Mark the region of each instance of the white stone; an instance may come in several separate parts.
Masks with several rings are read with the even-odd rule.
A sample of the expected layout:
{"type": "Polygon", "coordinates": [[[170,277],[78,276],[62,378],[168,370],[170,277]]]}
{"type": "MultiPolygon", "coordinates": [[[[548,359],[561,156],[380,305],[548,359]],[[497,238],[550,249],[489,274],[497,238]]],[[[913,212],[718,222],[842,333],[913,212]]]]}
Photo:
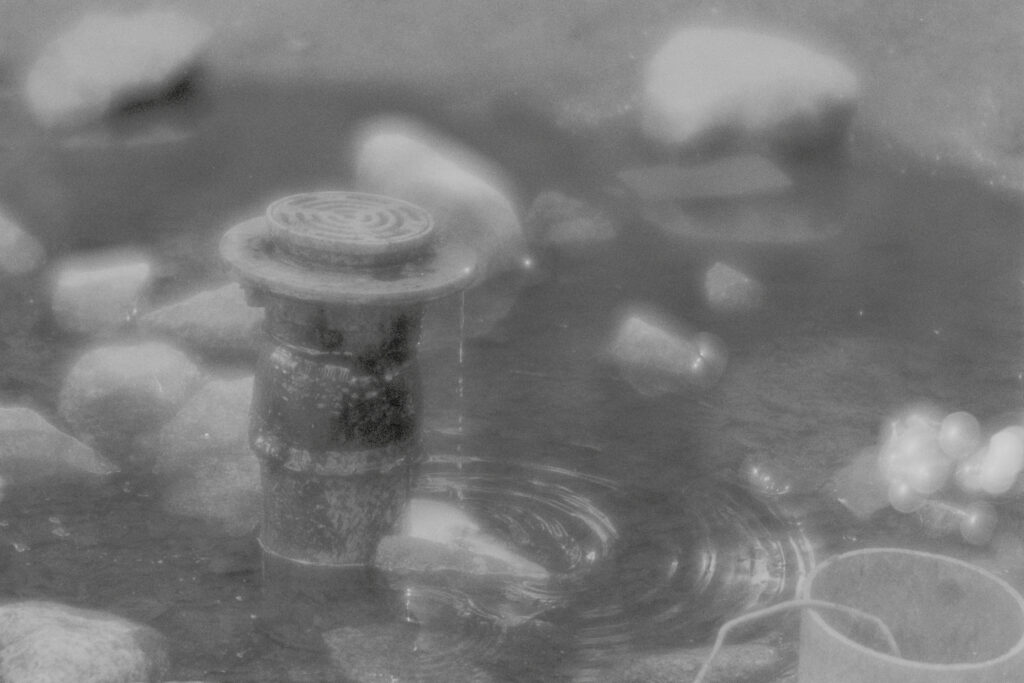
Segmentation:
{"type": "Polygon", "coordinates": [[[63,383],[59,398],[59,413],[72,427],[79,438],[103,451],[118,451],[128,447],[136,436],[158,428],[175,414],[202,381],[203,373],[185,354],[173,347],[161,342],[142,342],[100,346],[84,353],[70,369],[63,383]]]}
{"type": "Polygon", "coordinates": [[[119,330],[127,324],[147,295],[153,276],[153,266],[148,256],[138,252],[117,249],[95,253],[73,255],[54,263],[49,273],[51,305],[54,318],[61,327],[70,332],[92,335],[107,334],[119,330]]]}
{"type": "Polygon", "coordinates": [[[264,313],[262,308],[249,306],[243,289],[238,283],[230,283],[217,288],[200,292],[184,299],[161,307],[142,315],[139,320],[140,330],[151,334],[169,337],[192,349],[213,354],[251,355],[257,350],[264,313]]]}
{"type": "Polygon", "coordinates": [[[843,63],[806,46],[787,39],[744,29],[695,27],[682,29],[668,39],[655,53],[645,68],[641,112],[643,129],[649,138],[669,146],[697,146],[721,134],[733,134],[744,138],[802,145],[833,137],[844,128],[858,97],[858,76],[843,63]]]}
{"type": "Polygon", "coordinates": [[[19,406],[1,406],[0,411],[0,478],[5,486],[19,485],[52,480],[73,480],[105,477],[118,471],[117,467],[99,455],[91,448],[69,435],[62,432],[33,410],[19,406]]]}
{"type": "Polygon", "coordinates": [[[249,415],[254,383],[253,375],[230,379],[213,379],[198,390],[160,431],[155,440],[156,472],[167,476],[169,482],[163,494],[163,508],[175,514],[205,519],[220,526],[230,534],[244,534],[252,530],[258,522],[261,503],[261,492],[259,462],[248,446],[249,415]]]}
{"type": "Polygon", "coordinates": [[[715,312],[726,314],[741,314],[755,311],[763,306],[766,294],[764,285],[745,273],[723,262],[716,262],[706,271],[703,283],[703,290],[706,303],[715,312]]]}
{"type": "Polygon", "coordinates": [[[76,608],[52,602],[28,601],[0,605],[0,679],[9,683],[140,683],[160,680],[170,665],[163,637],[153,629],[103,612],[76,608]]]}
{"type": "Polygon", "coordinates": [[[457,142],[447,138],[412,120],[390,116],[376,119],[364,124],[354,135],[354,182],[363,191],[397,197],[421,206],[432,214],[438,227],[440,239],[458,242],[475,250],[481,260],[482,271],[488,275],[520,269],[526,256],[525,238],[515,205],[511,185],[496,166],[457,142]]]}
{"type": "Polygon", "coordinates": [[[542,580],[549,578],[549,572],[542,566],[520,555],[506,543],[484,531],[472,517],[456,506],[430,499],[414,498],[410,502],[399,523],[400,535],[386,538],[378,552],[378,562],[386,569],[408,571],[427,571],[440,568],[461,569],[476,574],[512,575],[525,579],[542,580]]]}
{"type": "Polygon", "coordinates": [[[46,254],[43,245],[5,212],[0,211],[0,275],[13,276],[25,275],[34,271],[44,262],[46,254]]]}
{"type": "Polygon", "coordinates": [[[889,507],[888,482],[883,475],[879,466],[879,455],[876,448],[867,448],[848,460],[845,465],[837,470],[830,479],[828,489],[834,498],[860,520],[867,520],[876,513],[889,507]]]}
{"type": "Polygon", "coordinates": [[[705,332],[691,334],[680,325],[658,313],[646,310],[629,311],[624,315],[607,349],[607,354],[625,379],[638,391],[647,395],[657,395],[693,387],[706,388],[716,383],[724,371],[727,359],[723,345],[715,336],[705,332]]]}
{"type": "Polygon", "coordinates": [[[74,26],[54,39],[45,47],[26,78],[25,93],[29,108],[40,122],[48,126],[65,126],[81,124],[100,117],[122,102],[153,97],[172,87],[195,66],[211,35],[210,29],[192,18],[170,10],[152,9],[125,14],[95,12],[87,14],[74,26]]]}

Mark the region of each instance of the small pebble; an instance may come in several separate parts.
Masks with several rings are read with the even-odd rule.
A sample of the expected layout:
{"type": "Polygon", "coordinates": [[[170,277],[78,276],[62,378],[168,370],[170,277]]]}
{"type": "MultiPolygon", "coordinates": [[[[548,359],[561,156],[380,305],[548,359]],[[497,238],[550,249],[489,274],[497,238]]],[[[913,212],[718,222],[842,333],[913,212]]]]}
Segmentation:
{"type": "Polygon", "coordinates": [[[723,262],[717,262],[706,271],[703,283],[703,290],[706,303],[715,312],[725,314],[742,314],[758,310],[763,306],[766,296],[764,285],[741,271],[723,262]]]}

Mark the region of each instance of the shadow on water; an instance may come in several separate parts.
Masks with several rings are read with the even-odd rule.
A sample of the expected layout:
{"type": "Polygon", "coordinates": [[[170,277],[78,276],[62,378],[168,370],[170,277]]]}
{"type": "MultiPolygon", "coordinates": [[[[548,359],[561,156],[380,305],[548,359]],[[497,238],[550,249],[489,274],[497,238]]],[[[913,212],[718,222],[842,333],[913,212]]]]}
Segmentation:
{"type": "MultiPolygon", "coordinates": [[[[833,470],[874,439],[887,411],[917,397],[989,417],[1021,408],[1020,206],[948,171],[909,161],[898,152],[857,139],[849,160],[793,162],[794,197],[764,210],[835,224],[835,236],[810,244],[733,243],[658,229],[620,195],[604,197],[623,227],[616,242],[582,256],[540,261],[545,276],[520,293],[496,333],[468,341],[463,358],[456,353],[457,341],[424,357],[426,439],[430,452],[417,493],[465,508],[491,533],[549,571],[548,579],[474,584],[403,577],[396,587],[402,608],[390,620],[370,609],[343,622],[336,637],[352,663],[352,679],[388,666],[409,680],[570,680],[631,652],[704,643],[731,614],[787,597],[816,555],[868,539],[915,544],[915,531],[898,525],[857,525],[819,497],[833,470]],[[721,385],[706,393],[640,397],[600,359],[622,305],[651,303],[726,340],[731,362],[721,385]],[[702,303],[699,275],[707,265],[725,258],[760,277],[772,295],[758,316],[726,319],[702,303]],[[800,504],[758,498],[738,484],[741,464],[752,454],[765,454],[794,474],[800,504]]],[[[549,126],[537,112],[467,102],[455,92],[437,96],[367,85],[344,89],[246,85],[210,89],[170,112],[136,111],[138,126],[60,141],[34,128],[7,97],[0,195],[57,255],[84,248],[128,244],[154,250],[162,265],[157,301],[225,277],[213,247],[225,227],[290,191],[344,187],[346,134],[362,117],[392,109],[418,115],[474,143],[521,179],[524,198],[552,186],[601,197],[614,169],[590,165],[582,142],[549,126]]],[[[169,518],[158,510],[148,484],[123,480],[94,494],[51,490],[41,501],[15,495],[2,505],[2,586],[5,597],[39,597],[98,607],[155,625],[173,639],[176,677],[242,680],[320,680],[332,670],[324,645],[308,633],[308,615],[261,613],[258,554],[252,540],[221,537],[199,523],[169,518]]],[[[78,342],[53,336],[39,303],[26,305],[23,291],[6,297],[3,398],[31,401],[53,416],[60,363],[78,342]]],[[[455,309],[442,307],[441,318],[457,330],[455,309]]]]}

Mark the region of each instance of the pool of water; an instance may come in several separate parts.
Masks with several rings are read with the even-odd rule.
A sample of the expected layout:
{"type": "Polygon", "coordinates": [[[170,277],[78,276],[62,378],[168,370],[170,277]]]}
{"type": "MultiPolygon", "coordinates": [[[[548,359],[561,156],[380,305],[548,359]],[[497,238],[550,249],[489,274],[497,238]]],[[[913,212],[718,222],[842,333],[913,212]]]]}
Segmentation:
{"type": "MultiPolygon", "coordinates": [[[[387,106],[411,111],[458,131],[521,178],[524,198],[549,187],[575,193],[601,205],[617,221],[617,240],[569,252],[537,251],[531,276],[508,287],[475,290],[434,307],[421,354],[427,456],[416,495],[456,505],[551,574],[543,584],[519,581],[462,585],[396,579],[397,607],[356,607],[340,622],[352,662],[343,674],[332,666],[309,613],[270,610],[261,595],[259,554],[254,539],[227,537],[197,521],[170,517],[156,505],[155,483],[135,474],[93,491],[53,489],[13,492],[0,506],[0,592],[4,598],[43,598],[103,609],[151,624],[172,640],[173,678],[217,680],[372,680],[383,671],[397,680],[591,680],[616,659],[640,652],[707,643],[724,618],[786,598],[817,558],[858,545],[883,544],[932,548],[985,561],[1022,587],[1024,571],[990,548],[973,549],[947,537],[933,538],[895,512],[858,523],[828,493],[830,476],[875,440],[884,418],[911,401],[926,400],[995,421],[1024,409],[1021,379],[1021,205],[954,171],[921,163],[859,131],[844,159],[788,162],[797,187],[784,201],[748,208],[828,226],[826,237],[806,242],[730,240],[657,228],[615,182],[617,169],[645,161],[637,149],[590,157],[586,145],[546,127],[528,113],[460,119],[454,100],[362,86],[346,89],[244,85],[211,89],[177,109],[69,142],[40,134],[7,99],[0,194],[55,255],[98,246],[133,245],[153,250],[161,264],[155,303],[226,278],[214,246],[225,229],[286,192],[346,186],[345,134],[360,117],[387,106]],[[603,353],[624,310],[634,304],[652,305],[724,340],[730,362],[721,383],[708,390],[645,396],[617,373],[603,353]],[[741,266],[763,282],[770,294],[763,311],[740,319],[721,316],[702,304],[699,273],[719,258],[741,266]],[[746,475],[750,462],[764,463],[781,486],[752,490],[746,475]],[[500,321],[485,313],[508,307],[500,321]]],[[[53,331],[33,281],[5,289],[0,395],[6,402],[29,402],[53,417],[61,373],[81,343],[53,331]]],[[[775,620],[761,630],[793,641],[793,621],[775,620]]],[[[1011,530],[1019,512],[1011,501],[1002,524],[1011,530]]]]}

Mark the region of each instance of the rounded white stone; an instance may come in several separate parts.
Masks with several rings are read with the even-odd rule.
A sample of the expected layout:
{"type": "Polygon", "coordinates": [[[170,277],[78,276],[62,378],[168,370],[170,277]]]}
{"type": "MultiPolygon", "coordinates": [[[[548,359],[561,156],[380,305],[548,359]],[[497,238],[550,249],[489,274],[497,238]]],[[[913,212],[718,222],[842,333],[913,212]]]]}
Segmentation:
{"type": "Polygon", "coordinates": [[[658,49],[646,66],[641,109],[643,129],[650,138],[668,145],[697,145],[707,138],[729,130],[755,137],[792,134],[794,125],[811,137],[837,110],[846,110],[853,106],[858,92],[858,79],[854,72],[838,60],[791,40],[750,30],[715,28],[686,28],[673,35],[658,49]]]}

